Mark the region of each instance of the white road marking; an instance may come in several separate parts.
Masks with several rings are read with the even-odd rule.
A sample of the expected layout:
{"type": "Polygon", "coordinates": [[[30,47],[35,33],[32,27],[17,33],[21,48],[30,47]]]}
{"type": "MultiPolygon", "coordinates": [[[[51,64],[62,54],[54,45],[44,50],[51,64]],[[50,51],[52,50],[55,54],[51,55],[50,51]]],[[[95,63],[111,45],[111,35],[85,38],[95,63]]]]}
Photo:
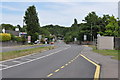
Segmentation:
{"type": "Polygon", "coordinates": [[[4,67],[8,67],[8,65],[6,65],[0,64],[1,68],[3,66],[4,67]]]}
{"type": "Polygon", "coordinates": [[[32,60],[27,58],[26,58],[25,60],[32,60]]]}
{"type": "Polygon", "coordinates": [[[35,59],[29,60],[31,61],[22,62],[18,64],[11,66],[9,66],[5,68],[0,69],[1,70],[9,69],[10,68],[18,66],[24,64],[37,60],[44,58],[57,53],[61,51],[65,50],[71,47],[69,44],[69,47],[63,49],[49,54],[35,59]]]}
{"type": "Polygon", "coordinates": [[[0,62],[0,63],[8,61],[11,61],[17,59],[23,58],[29,56],[36,54],[38,53],[34,53],[32,54],[31,54],[24,56],[19,57],[12,59],[1,61],[0,62]]]}
{"type": "Polygon", "coordinates": [[[11,61],[17,63],[22,63],[19,61],[11,61]]]}

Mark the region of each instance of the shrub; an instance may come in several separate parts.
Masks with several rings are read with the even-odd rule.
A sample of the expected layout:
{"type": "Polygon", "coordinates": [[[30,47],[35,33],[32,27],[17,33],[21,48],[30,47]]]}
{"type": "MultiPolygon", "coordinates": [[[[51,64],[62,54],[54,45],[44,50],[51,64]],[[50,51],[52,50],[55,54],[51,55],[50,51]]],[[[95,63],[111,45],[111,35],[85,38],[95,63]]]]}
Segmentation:
{"type": "Polygon", "coordinates": [[[17,36],[15,37],[15,41],[20,42],[22,42],[22,38],[17,36]]]}
{"type": "Polygon", "coordinates": [[[7,41],[11,40],[11,34],[5,33],[0,33],[0,41],[7,41]]]}

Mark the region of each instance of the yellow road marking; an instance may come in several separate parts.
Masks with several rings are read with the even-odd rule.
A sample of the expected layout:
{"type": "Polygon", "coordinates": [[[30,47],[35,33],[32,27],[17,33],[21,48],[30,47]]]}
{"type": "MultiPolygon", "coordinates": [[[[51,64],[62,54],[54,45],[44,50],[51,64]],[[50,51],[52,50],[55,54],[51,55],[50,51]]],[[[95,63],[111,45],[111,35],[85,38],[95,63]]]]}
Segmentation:
{"type": "Polygon", "coordinates": [[[61,69],[57,69],[57,70],[54,71],[56,72],[61,71],[59,70],[61,69]]]}
{"type": "Polygon", "coordinates": [[[86,57],[81,54],[81,56],[96,66],[96,70],[94,76],[94,80],[99,80],[100,74],[100,65],[97,64],[86,57]]]}
{"type": "Polygon", "coordinates": [[[71,60],[72,63],[74,60],[71,60]]]}
{"type": "Polygon", "coordinates": [[[70,61],[69,64],[71,63],[70,61]]]}
{"type": "Polygon", "coordinates": [[[67,66],[69,64],[64,64],[67,66]]]}
{"type": "Polygon", "coordinates": [[[52,73],[47,76],[48,77],[49,77],[53,75],[53,73],[52,73]]]}
{"type": "MultiPolygon", "coordinates": [[[[61,69],[63,68],[74,61],[76,59],[81,55],[77,55],[76,57],[66,64],[65,65],[65,66],[62,66],[61,69]]],[[[48,75],[46,76],[49,77],[50,77],[54,74],[52,73],[48,75]]],[[[61,70],[59,69],[58,69],[53,72],[57,72],[61,70]]]]}
{"type": "Polygon", "coordinates": [[[61,69],[65,67],[66,66],[62,66],[61,69]]]}

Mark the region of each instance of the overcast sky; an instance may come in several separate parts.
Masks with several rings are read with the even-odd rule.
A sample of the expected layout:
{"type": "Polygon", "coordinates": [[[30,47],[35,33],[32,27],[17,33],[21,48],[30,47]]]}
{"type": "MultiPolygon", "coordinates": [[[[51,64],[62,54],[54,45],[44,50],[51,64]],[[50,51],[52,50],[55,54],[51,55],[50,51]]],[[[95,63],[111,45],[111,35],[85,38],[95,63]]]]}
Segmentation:
{"type": "MultiPolygon", "coordinates": [[[[1,4],[0,2],[1,6],[0,4],[0,9],[2,9],[2,13],[1,11],[0,15],[2,15],[2,21],[1,19],[0,24],[3,23],[8,23],[14,25],[20,24],[22,27],[22,22],[25,11],[29,6],[34,5],[35,5],[36,9],[37,9],[40,25],[42,26],[50,24],[66,26],[67,27],[71,26],[72,22],[73,24],[73,19],[76,18],[77,18],[78,22],[81,23],[85,16],[90,12],[94,11],[96,12],[98,16],[102,16],[104,14],[114,15],[114,16],[118,17],[118,2],[56,2],[58,1],[54,2],[5,2],[5,1],[1,4]]],[[[67,0],[62,0],[65,1],[69,1],[67,0]]]]}

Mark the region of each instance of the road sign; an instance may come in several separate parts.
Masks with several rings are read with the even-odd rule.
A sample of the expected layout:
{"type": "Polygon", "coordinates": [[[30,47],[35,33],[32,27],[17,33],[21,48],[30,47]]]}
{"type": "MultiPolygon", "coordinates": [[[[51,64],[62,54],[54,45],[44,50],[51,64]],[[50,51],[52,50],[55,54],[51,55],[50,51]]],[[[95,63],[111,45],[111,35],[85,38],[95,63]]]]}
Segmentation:
{"type": "Polygon", "coordinates": [[[87,35],[84,35],[84,40],[87,40],[87,35]]]}
{"type": "Polygon", "coordinates": [[[3,27],[2,32],[5,33],[5,29],[3,27]]]}
{"type": "Polygon", "coordinates": [[[39,40],[41,40],[42,36],[43,35],[39,35],[39,40]]]}
{"type": "Polygon", "coordinates": [[[77,38],[74,38],[75,43],[77,40],[77,38]]]}
{"type": "Polygon", "coordinates": [[[28,36],[28,43],[31,43],[31,36],[28,36]]]}

